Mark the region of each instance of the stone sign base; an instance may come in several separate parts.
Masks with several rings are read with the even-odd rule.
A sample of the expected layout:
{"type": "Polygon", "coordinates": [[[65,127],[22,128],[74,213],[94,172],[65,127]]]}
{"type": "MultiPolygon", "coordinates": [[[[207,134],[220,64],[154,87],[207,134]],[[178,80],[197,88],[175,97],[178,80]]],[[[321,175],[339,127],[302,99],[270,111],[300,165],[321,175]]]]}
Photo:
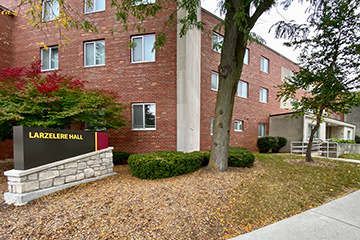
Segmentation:
{"type": "Polygon", "coordinates": [[[8,179],[8,192],[4,194],[4,199],[7,204],[24,205],[30,201],[69,187],[83,183],[93,181],[116,174],[113,171],[113,166],[112,153],[113,147],[108,147],[108,148],[59,161],[33,168],[26,170],[10,170],[3,173],[8,179]]]}

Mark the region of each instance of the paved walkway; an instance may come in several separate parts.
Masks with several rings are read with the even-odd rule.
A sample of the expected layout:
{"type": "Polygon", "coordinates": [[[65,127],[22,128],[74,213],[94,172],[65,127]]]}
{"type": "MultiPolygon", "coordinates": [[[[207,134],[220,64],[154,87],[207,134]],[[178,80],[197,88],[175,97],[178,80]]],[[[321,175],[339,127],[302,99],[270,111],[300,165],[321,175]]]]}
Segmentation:
{"type": "MultiPolygon", "coordinates": [[[[316,208],[307,211],[257,230],[231,239],[234,240],[360,240],[360,190],[316,208]]],[[[354,160],[356,162],[360,163],[360,161],[354,160]]],[[[333,159],[337,161],[341,159],[333,159]]]]}

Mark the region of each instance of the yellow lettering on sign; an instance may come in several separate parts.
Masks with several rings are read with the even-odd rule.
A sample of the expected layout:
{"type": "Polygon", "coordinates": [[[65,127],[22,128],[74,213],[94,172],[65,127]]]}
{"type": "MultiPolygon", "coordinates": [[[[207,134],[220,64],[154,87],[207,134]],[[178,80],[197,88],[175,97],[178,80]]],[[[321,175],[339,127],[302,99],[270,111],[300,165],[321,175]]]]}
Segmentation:
{"type": "Polygon", "coordinates": [[[83,136],[80,134],[71,134],[55,133],[37,132],[31,133],[33,132],[29,132],[29,138],[34,139],[34,138],[43,139],[62,139],[79,140],[83,140],[83,136]]]}

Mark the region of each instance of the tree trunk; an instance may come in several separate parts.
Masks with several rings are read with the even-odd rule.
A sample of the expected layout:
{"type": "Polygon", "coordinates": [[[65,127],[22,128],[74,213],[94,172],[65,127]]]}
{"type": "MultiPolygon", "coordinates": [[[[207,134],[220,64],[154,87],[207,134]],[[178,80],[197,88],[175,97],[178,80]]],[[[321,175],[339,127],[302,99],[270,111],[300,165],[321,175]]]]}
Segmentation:
{"type": "Polygon", "coordinates": [[[251,1],[235,0],[225,0],[226,10],[225,25],[225,33],[221,57],[221,63],[219,67],[219,86],[217,96],[213,127],[213,135],[210,160],[208,166],[221,171],[226,171],[228,167],[228,153],[232,115],[235,95],[243,67],[243,61],[247,43],[248,36],[251,30],[260,16],[274,4],[274,0],[265,0],[258,5],[251,17],[250,11],[251,1]]]}
{"type": "Polygon", "coordinates": [[[320,125],[322,117],[323,112],[325,108],[326,102],[327,101],[325,101],[320,108],[320,109],[317,116],[316,117],[316,123],[315,127],[311,130],[310,136],[306,153],[306,161],[309,162],[314,162],[313,158],[312,160],[311,152],[314,136],[320,125]]]}
{"type": "MultiPolygon", "coordinates": [[[[243,62],[246,46],[246,40],[244,32],[240,32],[238,27],[236,27],[234,21],[230,21],[225,28],[225,35],[221,57],[221,64],[219,67],[219,86],[217,96],[213,128],[213,135],[210,160],[208,166],[216,169],[220,171],[226,171],[228,167],[228,149],[229,145],[231,124],[233,108],[235,95],[242,70],[243,62]]],[[[228,19],[233,19],[237,8],[229,8],[226,17],[228,19]]]]}

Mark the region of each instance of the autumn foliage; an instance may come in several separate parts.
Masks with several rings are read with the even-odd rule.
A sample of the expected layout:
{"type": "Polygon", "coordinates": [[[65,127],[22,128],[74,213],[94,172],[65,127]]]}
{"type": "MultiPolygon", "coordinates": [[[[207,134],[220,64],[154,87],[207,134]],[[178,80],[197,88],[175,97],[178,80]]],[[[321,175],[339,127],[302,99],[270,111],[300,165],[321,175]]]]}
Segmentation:
{"type": "Polygon", "coordinates": [[[41,72],[41,67],[40,62],[34,62],[31,66],[5,69],[0,70],[0,141],[12,137],[12,126],[18,125],[38,127],[61,128],[68,128],[72,125],[80,128],[84,128],[86,123],[93,128],[99,129],[112,128],[117,129],[126,124],[122,114],[124,107],[121,103],[116,102],[116,96],[112,93],[96,89],[89,90],[85,88],[86,81],[79,80],[69,76],[62,75],[58,72],[54,71],[47,73],[41,72]]]}

